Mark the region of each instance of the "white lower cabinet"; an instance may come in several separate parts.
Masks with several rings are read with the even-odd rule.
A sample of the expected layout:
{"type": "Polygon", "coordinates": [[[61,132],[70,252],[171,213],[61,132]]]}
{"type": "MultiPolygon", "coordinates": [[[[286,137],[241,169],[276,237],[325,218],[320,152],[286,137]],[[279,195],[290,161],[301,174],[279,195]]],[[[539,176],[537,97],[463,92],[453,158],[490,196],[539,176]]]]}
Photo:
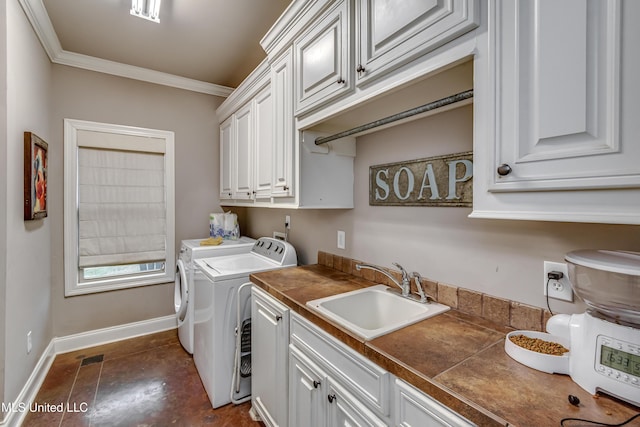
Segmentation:
{"type": "Polygon", "coordinates": [[[400,379],[396,379],[394,389],[395,410],[394,425],[405,427],[465,427],[476,426],[474,424],[447,408],[438,402],[400,379]]]}
{"type": "Polygon", "coordinates": [[[321,332],[308,322],[293,313],[291,319],[291,341],[289,353],[289,421],[291,426],[386,426],[389,420],[388,389],[390,374],[370,362],[347,347],[321,332]],[[359,382],[363,374],[369,377],[369,381],[359,382]],[[318,338],[325,345],[317,346],[318,338]]]}
{"type": "Polygon", "coordinates": [[[328,387],[327,396],[328,408],[327,427],[340,426],[344,427],[357,426],[384,427],[388,425],[385,421],[366,408],[357,398],[341,388],[338,383],[329,378],[327,380],[328,387]]]}
{"type": "Polygon", "coordinates": [[[387,426],[386,422],[364,406],[351,394],[342,387],[324,371],[312,362],[295,347],[290,346],[290,405],[289,420],[291,426],[307,426],[312,427],[333,426],[387,426]]]}
{"type": "Polygon", "coordinates": [[[252,403],[253,409],[268,427],[315,427],[352,426],[381,427],[390,425],[408,427],[469,427],[475,425],[422,392],[383,369],[286,307],[264,291],[254,285],[252,289],[252,403]]]}
{"type": "Polygon", "coordinates": [[[295,426],[322,427],[325,425],[326,413],[324,406],[327,398],[325,373],[314,364],[297,349],[291,345],[289,356],[289,390],[290,394],[289,417],[290,425],[295,426]]]}
{"type": "Polygon", "coordinates": [[[251,336],[252,366],[252,407],[266,425],[270,427],[287,427],[288,366],[289,320],[289,309],[255,286],[252,286],[252,332],[251,336]]]}

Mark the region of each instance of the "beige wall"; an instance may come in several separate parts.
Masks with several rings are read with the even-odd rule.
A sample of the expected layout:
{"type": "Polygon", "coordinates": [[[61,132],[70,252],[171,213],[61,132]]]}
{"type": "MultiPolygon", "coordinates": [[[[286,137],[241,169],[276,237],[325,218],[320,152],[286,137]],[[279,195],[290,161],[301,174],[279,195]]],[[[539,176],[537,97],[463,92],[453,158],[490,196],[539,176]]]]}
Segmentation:
{"type": "Polygon", "coordinates": [[[52,237],[52,303],[54,336],[61,336],[173,314],[173,283],[68,298],[64,298],[63,231],[63,155],[63,118],[68,118],[175,131],[176,209],[176,250],[182,239],[208,236],[208,212],[221,211],[218,202],[219,163],[218,122],[214,112],[223,99],[216,97],[54,64],[52,78],[54,100],[51,112],[52,134],[50,141],[50,186],[52,237]]]}
{"type": "MultiPolygon", "coordinates": [[[[598,248],[640,250],[640,226],[469,219],[470,208],[414,207],[377,207],[368,205],[368,168],[373,165],[472,150],[472,105],[460,108],[358,138],[355,165],[355,208],[351,210],[297,210],[249,208],[238,210],[246,222],[246,232],[254,237],[272,234],[273,230],[283,231],[284,215],[291,215],[290,241],[297,249],[301,264],[315,263],[318,250],[359,259],[388,267],[397,261],[410,271],[416,271],[434,280],[541,307],[547,307],[543,294],[543,260],[562,261],[566,252],[581,248],[598,248]],[[337,229],[346,231],[346,250],[336,248],[337,229]]],[[[581,312],[584,306],[552,300],[551,307],[555,312],[581,312]]]]}
{"type": "Polygon", "coordinates": [[[52,226],[50,218],[32,221],[23,221],[23,168],[24,151],[23,136],[25,131],[32,131],[48,142],[51,138],[48,116],[51,98],[51,65],[22,10],[17,0],[10,0],[2,3],[4,21],[2,25],[3,33],[6,25],[6,51],[6,74],[1,81],[6,94],[2,113],[5,132],[1,138],[3,142],[2,169],[7,176],[0,179],[4,187],[0,192],[3,201],[1,218],[0,233],[2,247],[0,252],[5,258],[1,264],[3,275],[0,289],[2,308],[2,345],[4,361],[3,368],[1,401],[8,403],[15,400],[51,339],[50,280],[50,266],[51,250],[50,239],[52,226]],[[27,334],[32,331],[32,351],[27,355],[27,334]]]}

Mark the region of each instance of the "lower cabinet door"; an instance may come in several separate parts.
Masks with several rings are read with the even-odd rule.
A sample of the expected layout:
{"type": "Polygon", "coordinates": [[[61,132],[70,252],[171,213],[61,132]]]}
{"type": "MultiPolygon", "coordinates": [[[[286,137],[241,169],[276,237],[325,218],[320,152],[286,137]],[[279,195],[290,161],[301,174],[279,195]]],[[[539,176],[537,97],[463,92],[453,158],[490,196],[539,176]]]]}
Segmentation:
{"type": "Polygon", "coordinates": [[[452,411],[443,405],[400,379],[396,379],[395,388],[395,395],[396,417],[394,425],[404,427],[471,427],[476,425],[460,415],[452,411]]]}
{"type": "Polygon", "coordinates": [[[289,426],[323,427],[325,424],[325,400],[326,394],[325,375],[322,370],[314,364],[295,347],[290,346],[289,361],[289,392],[290,396],[289,415],[289,426]]]}
{"type": "Polygon", "coordinates": [[[287,376],[289,329],[289,310],[264,292],[254,286],[252,290],[252,322],[251,339],[252,361],[252,405],[267,427],[287,427],[287,376]]]}
{"type": "Polygon", "coordinates": [[[381,419],[359,402],[349,393],[341,387],[330,378],[327,378],[327,386],[326,399],[328,419],[327,427],[351,427],[356,426],[363,427],[367,426],[372,427],[384,427],[388,425],[381,419]]]}

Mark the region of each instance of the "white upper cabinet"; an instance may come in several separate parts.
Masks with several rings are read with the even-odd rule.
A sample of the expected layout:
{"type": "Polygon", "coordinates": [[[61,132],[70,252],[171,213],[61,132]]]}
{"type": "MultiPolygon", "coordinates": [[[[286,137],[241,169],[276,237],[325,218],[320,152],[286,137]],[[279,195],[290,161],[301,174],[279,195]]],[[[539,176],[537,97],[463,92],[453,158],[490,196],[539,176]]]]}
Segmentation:
{"type": "Polygon", "coordinates": [[[320,104],[325,104],[349,91],[354,87],[350,74],[352,67],[350,33],[351,0],[341,0],[333,4],[308,30],[295,40],[294,47],[297,73],[296,90],[296,112],[301,113],[320,104]]]}
{"type": "Polygon", "coordinates": [[[293,193],[293,174],[294,162],[293,157],[294,153],[293,96],[293,55],[292,48],[289,49],[271,65],[271,81],[274,113],[273,126],[274,130],[273,135],[274,141],[272,186],[271,193],[273,197],[291,197],[293,193]]]}
{"type": "Polygon", "coordinates": [[[496,47],[502,54],[495,71],[504,79],[497,85],[498,103],[498,130],[500,137],[497,141],[493,189],[508,189],[521,190],[614,187],[640,184],[640,144],[628,140],[623,145],[620,132],[620,46],[620,6],[614,2],[586,2],[582,0],[540,0],[527,2],[501,2],[502,29],[505,33],[496,47]],[[511,172],[502,176],[497,170],[501,164],[509,165],[511,172]]]}
{"type": "Polygon", "coordinates": [[[216,112],[218,117],[222,122],[220,126],[220,199],[226,201],[240,201],[242,205],[252,204],[255,199],[268,198],[270,194],[273,174],[272,170],[273,144],[273,102],[270,88],[268,64],[264,61],[221,105],[216,112]]]}
{"type": "Polygon", "coordinates": [[[357,17],[359,26],[356,36],[357,56],[356,60],[357,84],[362,85],[374,80],[418,57],[469,31],[478,25],[479,15],[475,1],[463,0],[442,1],[434,0],[357,0],[357,17]]]}
{"type": "MultiPolygon", "coordinates": [[[[261,41],[269,58],[259,68],[268,68],[273,132],[254,149],[249,145],[255,128],[247,128],[243,108],[264,86],[262,70],[253,72],[217,111],[221,120],[233,115],[230,129],[225,121],[221,128],[221,197],[240,205],[255,201],[254,206],[325,208],[352,208],[354,140],[315,146],[315,138],[377,120],[437,100],[411,92],[432,77],[462,62],[473,59],[474,127],[474,188],[472,217],[604,223],[640,224],[640,95],[640,50],[635,46],[640,38],[640,1],[627,0],[294,0],[261,41]],[[258,163],[266,154],[270,150],[272,158],[266,165],[258,163]]],[[[253,140],[263,137],[263,129],[253,140]]]]}
{"type": "MultiPolygon", "coordinates": [[[[369,84],[467,32],[477,27],[479,20],[478,0],[342,0],[329,3],[323,14],[294,40],[296,63],[296,116],[302,116],[328,105],[334,106],[331,101],[347,98],[353,102],[393,89],[394,85],[388,83],[376,88],[368,88],[369,84]]],[[[416,69],[414,78],[428,71],[416,69]]]]}
{"type": "Polygon", "coordinates": [[[476,59],[475,116],[475,145],[474,217],[481,217],[589,222],[640,223],[640,127],[638,118],[640,86],[637,79],[640,63],[639,49],[631,47],[640,36],[637,24],[640,12],[637,2],[613,0],[589,2],[574,0],[498,1],[488,2],[488,30],[479,37],[479,53],[476,59]]]}
{"type": "Polygon", "coordinates": [[[232,149],[233,133],[232,118],[230,117],[220,125],[220,196],[219,194],[220,199],[232,199],[232,192],[232,149]]]}
{"type": "Polygon", "coordinates": [[[255,130],[254,142],[255,146],[254,151],[255,155],[254,164],[255,182],[254,195],[255,199],[267,198],[271,197],[273,177],[274,148],[274,134],[273,130],[274,110],[271,88],[272,87],[268,86],[260,92],[253,101],[255,130]]]}
{"type": "Polygon", "coordinates": [[[253,154],[254,145],[253,141],[254,131],[252,111],[252,103],[250,102],[239,110],[233,117],[233,122],[235,138],[234,151],[232,162],[234,174],[233,177],[233,198],[238,199],[249,199],[252,197],[253,185],[253,154]]]}

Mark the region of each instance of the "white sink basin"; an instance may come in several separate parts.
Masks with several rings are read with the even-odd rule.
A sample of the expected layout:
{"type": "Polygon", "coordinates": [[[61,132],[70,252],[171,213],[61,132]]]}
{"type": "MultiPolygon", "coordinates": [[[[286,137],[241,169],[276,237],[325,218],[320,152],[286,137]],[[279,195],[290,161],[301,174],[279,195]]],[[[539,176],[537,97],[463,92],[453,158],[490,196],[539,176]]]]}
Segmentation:
{"type": "Polygon", "coordinates": [[[370,340],[379,336],[447,311],[450,307],[435,302],[424,304],[407,299],[388,291],[389,287],[381,285],[374,286],[319,299],[308,301],[307,306],[366,340],[370,340]]]}

